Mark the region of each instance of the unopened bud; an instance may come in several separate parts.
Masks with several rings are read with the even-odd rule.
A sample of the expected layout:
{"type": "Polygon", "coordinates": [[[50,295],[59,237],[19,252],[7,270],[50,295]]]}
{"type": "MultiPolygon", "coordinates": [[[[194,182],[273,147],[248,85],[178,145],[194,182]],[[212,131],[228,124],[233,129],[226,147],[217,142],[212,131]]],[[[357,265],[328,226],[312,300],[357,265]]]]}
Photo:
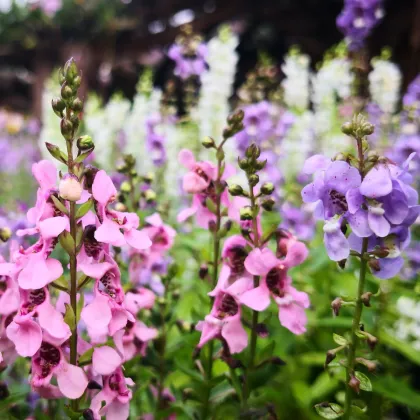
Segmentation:
{"type": "Polygon", "coordinates": [[[91,149],[94,147],[94,144],[92,139],[91,136],[87,135],[83,135],[77,139],[77,146],[79,150],[83,151],[91,149]]]}
{"type": "Polygon", "coordinates": [[[247,206],[240,209],[240,220],[252,220],[253,218],[253,214],[252,210],[250,206],[247,206]]]}
{"type": "Polygon", "coordinates": [[[367,159],[370,162],[377,162],[379,158],[379,155],[377,151],[373,150],[372,150],[368,152],[367,159]]]}
{"type": "Polygon", "coordinates": [[[378,339],[374,336],[370,334],[367,334],[367,342],[372,352],[374,350],[378,342],[378,339]]]}
{"type": "Polygon", "coordinates": [[[244,158],[245,159],[239,159],[238,157],[238,165],[240,168],[241,169],[245,171],[249,168],[249,164],[248,160],[244,158]]]}
{"type": "Polygon", "coordinates": [[[217,226],[215,221],[213,220],[212,220],[208,222],[208,228],[210,232],[215,232],[217,230],[217,226]]]}
{"type": "Polygon", "coordinates": [[[373,254],[379,258],[386,258],[389,254],[389,248],[385,247],[381,247],[379,248],[374,250],[372,253],[373,254]]]}
{"type": "Polygon", "coordinates": [[[73,81],[72,84],[73,89],[76,90],[80,87],[81,83],[81,76],[76,76],[73,81]]]}
{"type": "Polygon", "coordinates": [[[128,181],[124,181],[121,183],[120,190],[120,191],[124,193],[128,193],[133,189],[128,181]]]}
{"type": "Polygon", "coordinates": [[[72,98],[73,96],[73,91],[70,86],[69,87],[66,83],[62,86],[61,90],[61,94],[62,98],[66,101],[72,98]]]}
{"type": "Polygon", "coordinates": [[[346,161],[347,159],[346,155],[344,153],[340,152],[336,154],[333,159],[335,161],[346,161]]]}
{"type": "Polygon", "coordinates": [[[267,182],[263,184],[260,189],[261,193],[265,195],[269,195],[273,193],[274,189],[274,185],[271,182],[267,182]]]}
{"type": "Polygon", "coordinates": [[[343,302],[344,301],[340,298],[338,297],[332,301],[331,306],[332,309],[335,316],[338,316],[343,302]]]}
{"type": "Polygon", "coordinates": [[[228,188],[229,193],[233,196],[241,196],[243,193],[243,189],[240,185],[236,184],[231,184],[228,188]]]}
{"type": "Polygon", "coordinates": [[[152,203],[156,201],[157,196],[155,192],[151,189],[146,189],[148,190],[144,191],[144,197],[147,203],[152,203]]]}
{"type": "Polygon", "coordinates": [[[370,268],[373,272],[377,272],[381,269],[380,268],[379,260],[375,259],[370,259],[368,262],[368,264],[370,268]]]}
{"type": "Polygon", "coordinates": [[[76,201],[80,200],[82,193],[83,189],[81,184],[75,175],[71,174],[66,174],[61,180],[59,184],[59,194],[63,199],[75,202],[76,201]]]}
{"type": "Polygon", "coordinates": [[[83,109],[83,101],[79,98],[75,98],[71,105],[71,109],[75,112],[78,113],[82,111],[83,109]]]}
{"type": "Polygon", "coordinates": [[[361,295],[361,299],[363,303],[366,307],[370,307],[370,299],[372,295],[372,293],[370,292],[366,292],[361,295]]]}
{"type": "Polygon", "coordinates": [[[367,122],[363,124],[361,128],[363,134],[365,135],[369,135],[373,134],[375,127],[374,125],[368,122],[367,122]]]}
{"type": "Polygon", "coordinates": [[[262,206],[264,210],[268,211],[272,211],[275,204],[275,200],[271,197],[267,198],[265,198],[265,199],[261,201],[261,206],[262,206]]]}
{"type": "Polygon", "coordinates": [[[63,118],[61,121],[60,126],[61,132],[63,136],[66,140],[71,140],[71,139],[73,135],[73,124],[67,119],[63,118]]]}
{"type": "Polygon", "coordinates": [[[7,242],[10,238],[12,236],[12,232],[10,228],[6,227],[2,227],[1,229],[0,227],[0,240],[3,242],[7,242]]]}
{"type": "Polygon", "coordinates": [[[226,231],[227,232],[229,232],[231,229],[233,224],[231,220],[230,219],[226,221],[223,227],[226,231]]]}
{"type": "Polygon", "coordinates": [[[70,58],[65,64],[64,69],[64,75],[66,79],[70,84],[78,74],[78,69],[74,59],[70,58]]]}
{"type": "Polygon", "coordinates": [[[254,164],[254,168],[258,171],[259,171],[265,168],[267,161],[268,160],[257,160],[254,164]]]}
{"type": "Polygon", "coordinates": [[[358,357],[357,359],[356,357],[356,362],[365,366],[366,366],[370,373],[371,372],[375,372],[377,368],[377,366],[376,362],[360,357],[358,357]]]}
{"type": "Polygon", "coordinates": [[[122,212],[126,212],[127,210],[127,206],[123,203],[119,202],[117,203],[116,203],[114,207],[116,211],[122,212]]]}
{"type": "Polygon", "coordinates": [[[209,272],[208,266],[206,264],[202,264],[199,269],[199,278],[201,279],[205,279],[207,276],[209,272]]]}
{"type": "Polygon", "coordinates": [[[348,384],[350,387],[351,388],[358,394],[360,393],[360,382],[355,376],[351,376],[351,378],[348,384]]]}
{"type": "Polygon", "coordinates": [[[345,264],[346,266],[347,259],[343,259],[345,260],[341,260],[337,262],[337,263],[339,267],[339,268],[344,270],[345,268],[345,264]]]}
{"type": "Polygon", "coordinates": [[[249,176],[248,181],[251,187],[253,187],[257,185],[259,181],[259,176],[257,174],[253,174],[249,176]]]}
{"type": "Polygon", "coordinates": [[[332,350],[328,350],[326,354],[325,366],[329,365],[336,357],[336,352],[332,350]]]}
{"type": "Polygon", "coordinates": [[[51,105],[52,103],[53,112],[54,110],[55,114],[61,117],[65,108],[65,102],[60,98],[56,98],[54,100],[53,98],[51,105]]]}
{"type": "Polygon", "coordinates": [[[247,148],[245,154],[247,158],[251,158],[256,159],[260,156],[260,148],[254,143],[247,148]]]}
{"type": "Polygon", "coordinates": [[[341,130],[344,134],[348,135],[352,135],[354,130],[353,126],[351,122],[346,122],[341,126],[341,130]]]}
{"type": "Polygon", "coordinates": [[[216,146],[213,138],[207,136],[203,139],[202,144],[205,148],[209,149],[211,148],[215,148],[216,146]]]}

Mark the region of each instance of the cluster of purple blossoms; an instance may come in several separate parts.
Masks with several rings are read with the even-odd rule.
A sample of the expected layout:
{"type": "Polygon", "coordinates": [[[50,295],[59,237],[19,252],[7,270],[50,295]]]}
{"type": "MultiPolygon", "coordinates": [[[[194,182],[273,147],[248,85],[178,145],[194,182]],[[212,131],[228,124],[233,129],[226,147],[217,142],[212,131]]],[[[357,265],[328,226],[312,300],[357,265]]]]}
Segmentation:
{"type": "Polygon", "coordinates": [[[372,30],[384,16],[383,1],[381,0],[345,0],[344,8],[337,19],[337,25],[338,27],[348,40],[350,50],[357,51],[363,47],[365,39],[368,37],[372,30]]]}
{"type": "Polygon", "coordinates": [[[147,119],[146,124],[146,145],[149,152],[150,152],[152,161],[154,165],[159,167],[164,165],[167,160],[166,150],[165,146],[166,140],[165,136],[159,132],[159,126],[162,122],[162,116],[159,114],[155,114],[147,119]]]}
{"type": "Polygon", "coordinates": [[[358,168],[352,166],[345,160],[331,160],[321,155],[312,156],[305,162],[304,172],[314,175],[314,180],[302,190],[303,202],[316,202],[315,215],[325,220],[324,231],[324,240],[329,257],[336,262],[348,259],[351,250],[361,253],[363,238],[369,238],[367,251],[370,256],[369,265],[374,275],[384,279],[392,277],[401,270],[403,263],[401,253],[410,243],[410,227],[415,221],[420,211],[418,204],[418,193],[411,187],[412,177],[408,172],[408,165],[413,155],[400,167],[385,158],[380,158],[371,151],[366,162],[370,162],[367,173],[362,175],[358,168]],[[347,225],[352,229],[350,235],[346,237],[347,225]]]}

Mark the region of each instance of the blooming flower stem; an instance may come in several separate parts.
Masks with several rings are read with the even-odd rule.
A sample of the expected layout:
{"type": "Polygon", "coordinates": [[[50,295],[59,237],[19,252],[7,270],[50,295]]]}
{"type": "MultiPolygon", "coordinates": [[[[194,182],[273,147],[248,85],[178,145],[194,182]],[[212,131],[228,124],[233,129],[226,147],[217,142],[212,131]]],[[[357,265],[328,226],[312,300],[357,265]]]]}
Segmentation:
{"type": "MultiPolygon", "coordinates": [[[[355,312],[354,314],[351,332],[351,340],[348,353],[347,360],[346,385],[345,412],[344,420],[350,419],[351,411],[351,406],[353,395],[353,391],[349,384],[352,375],[354,370],[355,360],[358,338],[356,334],[360,327],[360,322],[363,308],[362,295],[364,291],[367,267],[367,260],[362,257],[361,261],[359,277],[355,312]]],[[[362,246],[362,255],[367,252],[368,246],[368,238],[364,238],[362,246]]]]}

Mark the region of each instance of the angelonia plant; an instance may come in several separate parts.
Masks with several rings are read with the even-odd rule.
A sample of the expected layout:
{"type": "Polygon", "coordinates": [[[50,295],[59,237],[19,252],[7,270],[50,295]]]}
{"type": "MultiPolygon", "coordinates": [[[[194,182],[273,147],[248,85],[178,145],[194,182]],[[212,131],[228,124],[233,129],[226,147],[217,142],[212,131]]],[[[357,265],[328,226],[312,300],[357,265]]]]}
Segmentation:
{"type": "Polygon", "coordinates": [[[49,399],[67,399],[66,414],[71,418],[100,419],[104,416],[111,419],[127,419],[129,414],[132,380],[124,376],[123,363],[138,351],[130,345],[139,330],[144,343],[156,335],[156,330],[148,329],[136,319],[137,312],[148,305],[145,300],[154,298],[135,291],[125,294],[121,282],[121,274],[111,247],[127,246],[139,252],[151,248],[152,242],[145,231],[138,230],[139,218],[136,213],[116,211],[113,207],[117,191],[111,179],[104,171],[84,163],[95,147],[90,136],[77,136],[83,104],[77,93],[82,78],[73,59],[70,59],[60,73],[61,96],[52,101],[53,110],[61,120],[60,126],[67,148],[63,150],[47,142],[46,147],[53,157],[60,162],[62,168],[59,172],[51,161],[44,160],[33,165],[32,172],[39,184],[36,204],[27,213],[28,220],[33,227],[18,231],[18,236],[37,235],[37,241],[27,248],[11,249],[10,262],[0,262],[0,274],[8,287],[2,295],[1,320],[3,362],[12,363],[17,356],[31,358],[30,386],[42,397],[49,399]],[[59,248],[68,256],[63,266],[58,259],[52,257],[52,253],[59,255],[59,248]],[[55,305],[51,297],[58,292],[58,298],[55,305]]]}
{"type": "MultiPolygon", "coordinates": [[[[212,300],[209,314],[195,326],[202,333],[197,346],[197,352],[207,345],[208,351],[203,359],[207,390],[202,406],[202,418],[207,418],[211,414],[210,399],[214,359],[221,359],[229,366],[230,380],[245,413],[253,407],[249,402],[253,387],[252,376],[264,366],[281,364],[282,360],[270,356],[262,361],[257,352],[258,336],[266,338],[269,334],[266,325],[259,320],[259,314],[267,309],[272,299],[277,304],[280,324],[296,335],[305,333],[307,320],[305,310],[310,304],[308,295],[295,289],[288,273],[289,269],[302,263],[308,255],[307,247],[286,230],[275,228],[264,233],[260,220],[264,211],[272,212],[275,202],[272,196],[275,188],[271,182],[260,183],[258,173],[266,166],[266,161],[260,158],[260,148],[255,143],[246,148],[244,157],[238,158],[238,165],[247,180],[247,188],[237,184],[227,184],[227,179],[236,171],[225,163],[224,146],[227,140],[243,129],[244,111],[238,110],[227,119],[228,126],[223,132],[223,139],[218,145],[212,138],[205,138],[202,146],[215,151],[217,164],[207,161],[197,162],[189,150],[181,150],[179,161],[190,171],[183,177],[183,190],[193,195],[193,205],[177,215],[180,222],[195,214],[197,224],[210,231],[213,247],[212,260],[200,268],[200,278],[208,278],[212,289],[208,294],[212,300]],[[234,221],[240,233],[229,236],[234,221]],[[232,356],[243,352],[248,348],[247,354],[236,358],[232,356]],[[272,239],[274,243],[273,251],[269,244],[272,239]],[[217,343],[221,344],[221,349],[216,351],[217,343]],[[243,371],[239,376],[235,370],[243,371]],[[250,336],[244,326],[249,328],[250,336]]],[[[264,414],[270,413],[270,406],[266,406],[264,414]]]]}
{"type": "Polygon", "coordinates": [[[302,191],[303,202],[316,204],[315,214],[324,221],[324,241],[328,256],[344,270],[351,256],[360,261],[360,266],[355,297],[343,296],[337,297],[331,304],[334,314],[338,315],[342,307],[354,308],[352,328],[346,336],[334,335],[334,340],[338,346],[327,352],[325,365],[336,368],[335,364],[331,362],[338,356],[342,356],[337,365],[344,367],[346,374],[345,379],[346,389],[344,407],[334,403],[321,403],[316,406],[318,413],[325,418],[351,418],[352,414],[365,410],[353,396],[361,391],[372,391],[372,386],[368,376],[358,369],[364,366],[369,371],[375,371],[376,363],[370,358],[360,354],[360,343],[365,342],[373,352],[378,340],[373,334],[366,330],[362,321],[362,308],[371,306],[371,301],[380,291],[376,294],[366,290],[366,280],[369,272],[380,279],[389,279],[400,272],[404,263],[402,252],[410,243],[410,228],[419,215],[418,194],[412,186],[412,177],[408,172],[409,162],[414,158],[415,152],[400,166],[370,148],[368,136],[373,134],[375,127],[359,114],[342,126],[342,131],[353,139],[357,153],[338,153],[332,160],[320,155],[314,155],[305,161],[304,170],[306,174],[313,174],[313,182],[305,186],[302,191]]]}

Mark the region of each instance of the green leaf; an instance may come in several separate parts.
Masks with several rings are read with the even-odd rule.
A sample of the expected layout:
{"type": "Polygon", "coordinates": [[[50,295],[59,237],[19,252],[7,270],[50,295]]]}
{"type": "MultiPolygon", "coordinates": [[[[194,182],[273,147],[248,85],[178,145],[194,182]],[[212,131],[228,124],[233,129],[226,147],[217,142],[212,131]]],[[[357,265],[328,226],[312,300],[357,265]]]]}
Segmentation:
{"type": "Polygon", "coordinates": [[[52,156],[59,161],[65,164],[66,164],[68,159],[67,155],[63,152],[61,151],[59,147],[50,143],[46,142],[45,144],[47,149],[52,156]]]}
{"type": "Polygon", "coordinates": [[[81,414],[79,413],[74,412],[68,405],[64,405],[64,410],[67,416],[72,420],[77,420],[81,418],[81,414]]]}
{"type": "Polygon", "coordinates": [[[213,200],[209,197],[207,197],[205,203],[207,209],[214,214],[218,213],[217,212],[216,206],[213,200]]]}
{"type": "Polygon", "coordinates": [[[94,148],[93,146],[92,149],[90,149],[83,153],[78,156],[75,160],[76,163],[80,163],[82,162],[93,152],[94,148]]]}
{"type": "Polygon", "coordinates": [[[274,349],[276,344],[275,341],[271,341],[270,343],[265,346],[262,350],[258,352],[258,360],[257,365],[258,365],[264,362],[269,359],[273,356],[274,349]]]}
{"type": "Polygon", "coordinates": [[[83,366],[91,363],[92,355],[93,355],[94,347],[92,347],[80,356],[78,360],[78,364],[83,366]]]}
{"type": "Polygon", "coordinates": [[[359,371],[355,371],[355,376],[360,382],[360,389],[366,391],[371,392],[372,390],[372,385],[370,380],[366,375],[359,371]]]}
{"type": "Polygon", "coordinates": [[[186,362],[182,362],[179,360],[175,360],[175,363],[176,365],[179,369],[181,371],[193,379],[198,380],[196,381],[203,382],[204,380],[202,376],[201,376],[199,372],[195,371],[188,367],[182,364],[186,362]]]}
{"type": "Polygon", "coordinates": [[[230,397],[237,394],[236,393],[235,389],[227,382],[223,382],[214,387],[211,392],[210,401],[213,404],[219,404],[223,402],[230,397]]]}
{"type": "Polygon", "coordinates": [[[76,323],[78,323],[80,319],[80,315],[82,310],[84,306],[84,294],[82,293],[80,293],[78,303],[77,301],[77,306],[76,311],[77,309],[76,318],[76,323]]]}
{"type": "Polygon", "coordinates": [[[74,254],[75,248],[75,243],[73,238],[69,232],[67,231],[63,231],[59,236],[59,240],[60,244],[65,251],[70,255],[74,254]]]}
{"type": "Polygon", "coordinates": [[[350,328],[352,325],[353,319],[349,317],[343,317],[339,316],[341,317],[327,318],[309,319],[308,323],[310,327],[320,327],[341,328],[350,328]]]}
{"type": "Polygon", "coordinates": [[[381,343],[389,346],[396,350],[403,355],[409,360],[415,364],[420,365],[420,351],[416,350],[409,344],[401,341],[397,338],[393,336],[389,335],[389,334],[382,330],[379,334],[379,339],[381,343]]]}
{"type": "Polygon", "coordinates": [[[347,340],[342,336],[335,333],[333,333],[333,340],[340,346],[344,346],[348,344],[347,340]]]}
{"type": "Polygon", "coordinates": [[[0,402],[0,413],[5,412],[3,411],[9,410],[10,406],[15,404],[20,401],[24,400],[27,395],[26,393],[16,393],[9,396],[5,399],[1,401],[0,402]]]}
{"type": "Polygon", "coordinates": [[[87,214],[87,213],[91,208],[93,204],[93,201],[90,197],[89,200],[88,200],[79,207],[76,213],[76,219],[78,219],[82,217],[87,214]]]}
{"type": "Polygon", "coordinates": [[[63,288],[68,288],[68,282],[64,276],[63,275],[54,281],[54,283],[63,288]]]}
{"type": "Polygon", "coordinates": [[[71,331],[74,331],[76,327],[76,320],[75,315],[73,309],[70,305],[66,303],[65,305],[66,311],[65,310],[64,320],[69,326],[71,331]]]}
{"type": "Polygon", "coordinates": [[[344,415],[344,411],[342,407],[338,404],[334,403],[321,403],[316,405],[315,404],[315,409],[317,413],[317,414],[326,419],[334,419],[342,417],[344,415]]]}
{"type": "Polygon", "coordinates": [[[58,198],[53,195],[50,196],[54,203],[55,207],[61,211],[63,213],[67,215],[69,215],[68,209],[65,206],[58,198]]]}

